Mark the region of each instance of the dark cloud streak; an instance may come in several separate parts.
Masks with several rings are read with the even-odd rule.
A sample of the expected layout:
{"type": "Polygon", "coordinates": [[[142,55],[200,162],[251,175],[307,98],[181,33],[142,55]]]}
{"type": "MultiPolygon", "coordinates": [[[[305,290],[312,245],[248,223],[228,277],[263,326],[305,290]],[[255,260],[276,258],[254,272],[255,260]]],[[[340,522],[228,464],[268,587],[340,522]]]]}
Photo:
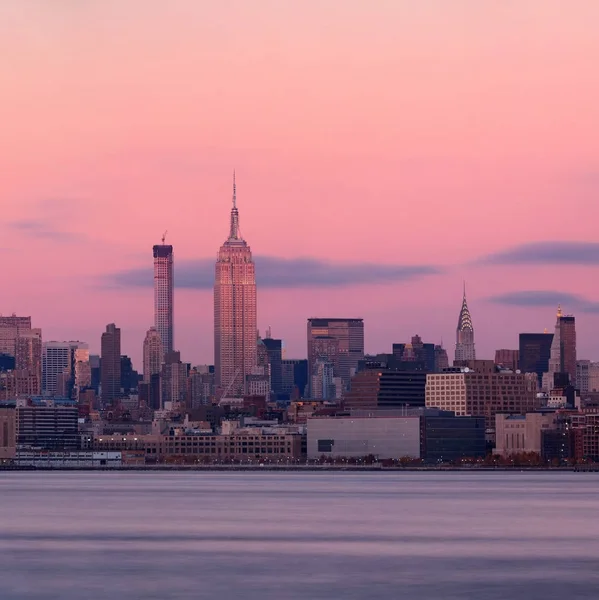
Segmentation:
{"type": "MultiPolygon", "coordinates": [[[[257,282],[261,287],[268,288],[340,287],[363,284],[388,283],[412,279],[422,276],[437,274],[443,272],[440,267],[428,265],[384,265],[364,263],[350,264],[331,263],[313,259],[287,259],[264,256],[256,257],[257,282]]],[[[214,259],[200,259],[197,260],[178,261],[175,266],[175,287],[186,289],[212,289],[214,281],[214,259]]],[[[153,283],[152,270],[144,267],[132,269],[107,275],[105,279],[106,283],[123,287],[151,287],[153,283]]]]}
{"type": "Polygon", "coordinates": [[[72,243],[85,240],[85,236],[64,230],[59,227],[55,226],[51,219],[21,219],[8,223],[8,226],[12,229],[30,237],[40,239],[45,239],[58,242],[72,243]]]}
{"type": "Polygon", "coordinates": [[[557,307],[558,303],[566,308],[588,313],[599,313],[599,302],[588,300],[580,296],[566,292],[543,290],[524,290],[520,291],[510,292],[490,297],[487,300],[496,304],[518,307],[528,308],[541,307],[557,307]]]}
{"type": "Polygon", "coordinates": [[[599,265],[599,243],[589,242],[563,241],[543,241],[524,244],[477,259],[476,264],[493,265],[544,264],[599,265]]]}

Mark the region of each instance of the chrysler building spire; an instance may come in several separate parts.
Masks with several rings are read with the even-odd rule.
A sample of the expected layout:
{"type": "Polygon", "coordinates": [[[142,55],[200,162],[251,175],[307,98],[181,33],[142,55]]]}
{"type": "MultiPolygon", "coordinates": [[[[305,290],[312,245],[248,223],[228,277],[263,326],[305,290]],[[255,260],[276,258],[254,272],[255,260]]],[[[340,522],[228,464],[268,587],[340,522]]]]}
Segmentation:
{"type": "Polygon", "coordinates": [[[455,361],[475,360],[474,330],[472,320],[467,303],[465,283],[464,281],[463,299],[458,321],[456,336],[455,361]]]}

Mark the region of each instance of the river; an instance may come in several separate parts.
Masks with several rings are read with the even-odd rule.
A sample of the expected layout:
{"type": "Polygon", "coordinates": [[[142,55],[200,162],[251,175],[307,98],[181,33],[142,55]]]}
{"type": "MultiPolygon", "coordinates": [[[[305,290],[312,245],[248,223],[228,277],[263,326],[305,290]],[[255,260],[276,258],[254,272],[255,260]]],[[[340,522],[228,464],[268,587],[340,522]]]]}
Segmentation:
{"type": "Polygon", "coordinates": [[[27,472],[0,472],[0,596],[1,600],[224,599],[264,600],[377,599],[567,600],[599,597],[599,473],[496,472],[229,472],[27,472]]]}

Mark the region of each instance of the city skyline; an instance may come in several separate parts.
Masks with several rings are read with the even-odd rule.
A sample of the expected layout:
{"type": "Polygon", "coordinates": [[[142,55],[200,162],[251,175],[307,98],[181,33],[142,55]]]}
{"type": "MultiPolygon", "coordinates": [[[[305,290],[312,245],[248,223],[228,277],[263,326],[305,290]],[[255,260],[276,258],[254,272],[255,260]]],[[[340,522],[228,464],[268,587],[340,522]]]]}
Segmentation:
{"type": "Polygon", "coordinates": [[[3,314],[32,314],[45,339],[86,339],[95,354],[106,322],[122,324],[123,351],[141,365],[141,342],[153,318],[148,248],[166,228],[177,250],[177,349],[192,363],[212,363],[212,270],[232,167],[244,181],[244,233],[252,240],[260,288],[258,327],[286,341],[288,356],[304,356],[304,320],[312,316],[355,315],[365,319],[365,352],[374,352],[415,335],[444,345],[450,352],[461,279],[468,280],[468,304],[476,320],[477,356],[492,357],[496,348],[517,348],[518,332],[552,330],[555,305],[577,315],[579,356],[598,357],[594,333],[599,326],[599,288],[594,276],[599,260],[594,228],[599,142],[587,133],[599,128],[599,116],[592,92],[599,84],[593,58],[599,51],[594,25],[599,14],[597,3],[580,3],[575,11],[564,11],[562,3],[548,1],[540,12],[528,1],[506,6],[462,2],[460,10],[438,1],[430,11],[416,4],[386,3],[374,11],[355,3],[308,4],[252,10],[237,2],[233,11],[183,1],[185,16],[150,2],[140,14],[127,3],[88,3],[80,10],[5,2],[0,9],[0,67],[12,92],[0,100],[7,121],[2,156],[3,215],[1,253],[11,277],[0,308],[3,314]],[[164,54],[155,61],[155,39],[164,39],[164,54]],[[25,49],[16,62],[9,62],[12,46],[25,49]],[[26,58],[42,54],[49,59],[43,66],[26,58]],[[568,271],[568,286],[556,274],[568,271]]]}

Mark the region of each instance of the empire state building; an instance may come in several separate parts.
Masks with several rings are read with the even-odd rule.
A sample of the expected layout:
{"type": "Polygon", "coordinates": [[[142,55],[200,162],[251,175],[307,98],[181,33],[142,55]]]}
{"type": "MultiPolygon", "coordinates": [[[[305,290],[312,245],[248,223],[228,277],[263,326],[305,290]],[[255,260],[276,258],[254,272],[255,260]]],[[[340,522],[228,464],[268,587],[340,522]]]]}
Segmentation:
{"type": "Polygon", "coordinates": [[[233,204],[231,212],[229,237],[219,249],[215,272],[214,299],[215,371],[217,394],[221,397],[240,397],[246,392],[246,376],[252,373],[257,363],[257,318],[255,268],[250,248],[241,235],[239,225],[239,214],[236,201],[236,187],[234,174],[233,179],[233,204]]]}

